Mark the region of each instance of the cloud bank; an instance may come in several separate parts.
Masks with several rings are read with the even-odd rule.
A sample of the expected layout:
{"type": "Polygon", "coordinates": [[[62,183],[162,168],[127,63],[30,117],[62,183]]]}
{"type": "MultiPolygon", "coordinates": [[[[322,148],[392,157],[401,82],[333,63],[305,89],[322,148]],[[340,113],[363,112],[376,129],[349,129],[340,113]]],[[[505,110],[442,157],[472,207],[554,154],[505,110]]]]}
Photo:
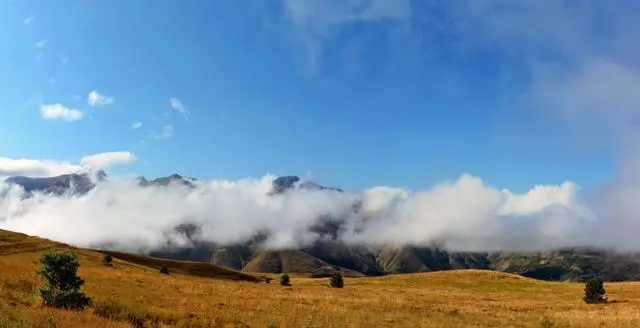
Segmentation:
{"type": "MultiPolygon", "coordinates": [[[[270,174],[260,179],[200,181],[193,190],[177,184],[166,187],[139,187],[136,180],[114,179],[101,183],[87,195],[72,198],[41,195],[25,200],[20,199],[20,189],[5,190],[0,206],[0,228],[28,233],[82,246],[113,244],[120,248],[137,251],[158,248],[170,240],[174,243],[185,245],[186,241],[172,229],[181,224],[194,224],[202,228],[198,239],[223,244],[241,242],[261,232],[269,232],[267,247],[284,248],[307,245],[320,237],[310,229],[322,216],[345,220],[339,238],[349,244],[368,244],[427,245],[435,240],[446,241],[447,248],[459,250],[534,249],[587,243],[593,229],[606,229],[606,224],[594,219],[593,213],[576,197],[577,186],[569,181],[557,186],[537,186],[523,194],[514,194],[507,190],[499,190],[485,184],[480,178],[465,174],[457,179],[417,191],[388,187],[377,187],[358,193],[345,193],[298,189],[285,194],[269,195],[274,177],[270,174]],[[355,204],[360,204],[357,212],[353,210],[355,204]]],[[[623,240],[603,240],[601,244],[639,243],[635,239],[623,240]]]]}

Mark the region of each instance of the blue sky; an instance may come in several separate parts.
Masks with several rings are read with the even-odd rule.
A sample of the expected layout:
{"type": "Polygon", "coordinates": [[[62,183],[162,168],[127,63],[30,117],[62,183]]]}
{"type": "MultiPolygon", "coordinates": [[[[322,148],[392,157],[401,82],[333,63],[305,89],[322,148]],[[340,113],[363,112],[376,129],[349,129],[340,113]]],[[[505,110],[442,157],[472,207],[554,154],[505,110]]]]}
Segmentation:
{"type": "Polygon", "coordinates": [[[348,189],[360,189],[381,184],[421,188],[469,172],[502,189],[525,190],[536,184],[557,184],[569,179],[588,188],[611,175],[622,152],[617,134],[622,123],[638,114],[634,91],[622,92],[637,82],[638,47],[631,44],[638,25],[633,18],[639,6],[628,0],[609,5],[596,1],[501,1],[440,3],[428,0],[308,1],[165,1],[150,3],[141,1],[54,1],[3,0],[0,4],[0,105],[0,156],[15,169],[19,159],[31,159],[46,163],[80,163],[84,156],[108,152],[131,152],[136,161],[119,158],[128,165],[108,166],[108,172],[160,176],[176,172],[202,179],[259,177],[267,173],[305,175],[309,170],[319,182],[348,189]],[[606,86],[594,87],[592,78],[606,86]]]}

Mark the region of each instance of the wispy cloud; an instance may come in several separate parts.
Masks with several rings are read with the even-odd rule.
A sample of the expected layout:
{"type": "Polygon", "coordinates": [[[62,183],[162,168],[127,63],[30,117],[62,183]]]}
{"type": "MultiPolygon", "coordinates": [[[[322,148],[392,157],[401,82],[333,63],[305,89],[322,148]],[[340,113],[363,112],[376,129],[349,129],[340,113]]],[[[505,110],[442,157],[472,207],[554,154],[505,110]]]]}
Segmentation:
{"type": "Polygon", "coordinates": [[[21,107],[21,110],[27,110],[38,109],[43,105],[42,94],[36,94],[25,101],[21,107]]]}
{"type": "Polygon", "coordinates": [[[60,58],[60,62],[63,66],[64,65],[70,62],[70,59],[69,58],[65,56],[61,56],[60,58]]]}
{"type": "Polygon", "coordinates": [[[88,104],[94,107],[103,107],[108,105],[114,102],[115,98],[102,95],[98,92],[98,91],[94,90],[89,93],[87,100],[88,104]]]}
{"type": "Polygon", "coordinates": [[[32,14],[32,16],[30,16],[24,19],[23,21],[25,25],[28,25],[35,20],[35,18],[32,14]]]}
{"type": "Polygon", "coordinates": [[[84,167],[95,169],[101,169],[110,166],[120,164],[127,164],[137,160],[133,153],[126,151],[117,151],[115,152],[108,152],[91,155],[83,157],[80,164],[84,167]]]}
{"type": "Polygon", "coordinates": [[[79,171],[79,166],[71,164],[70,162],[49,160],[45,159],[33,159],[19,158],[17,159],[5,157],[0,157],[0,176],[14,176],[18,175],[23,176],[29,176],[38,177],[49,176],[72,173],[79,171]]]}
{"type": "Polygon", "coordinates": [[[187,119],[190,114],[189,108],[184,104],[183,104],[181,100],[177,98],[170,98],[170,103],[172,108],[176,110],[186,119],[187,119]]]}
{"type": "MultiPolygon", "coordinates": [[[[290,27],[287,31],[291,40],[305,51],[308,70],[312,72],[316,70],[325,52],[325,42],[329,39],[341,34],[343,29],[356,23],[371,24],[387,24],[382,27],[397,26],[408,28],[411,22],[411,0],[361,0],[347,1],[325,0],[282,0],[286,19],[290,23],[290,27]]],[[[362,43],[362,39],[358,41],[362,43]]]]}
{"type": "Polygon", "coordinates": [[[46,45],[48,41],[44,39],[41,40],[35,43],[35,46],[38,48],[42,48],[46,45]]]}
{"type": "Polygon", "coordinates": [[[130,128],[133,130],[141,128],[143,124],[142,122],[135,122],[131,124],[130,128]]]}
{"type": "Polygon", "coordinates": [[[48,159],[39,159],[17,158],[0,157],[0,177],[15,176],[46,177],[80,172],[84,169],[103,169],[112,165],[127,164],[136,160],[135,154],[127,151],[117,151],[113,152],[107,152],[84,156],[77,165],[69,161],[60,161],[48,159]]]}
{"type": "Polygon", "coordinates": [[[174,129],[172,125],[164,125],[159,133],[155,133],[151,135],[151,138],[157,140],[167,139],[172,137],[174,133],[174,129]]]}
{"type": "Polygon", "coordinates": [[[40,111],[43,119],[52,120],[61,120],[69,122],[74,122],[82,119],[84,115],[82,111],[75,109],[66,107],[61,104],[46,104],[41,106],[40,111]]]}

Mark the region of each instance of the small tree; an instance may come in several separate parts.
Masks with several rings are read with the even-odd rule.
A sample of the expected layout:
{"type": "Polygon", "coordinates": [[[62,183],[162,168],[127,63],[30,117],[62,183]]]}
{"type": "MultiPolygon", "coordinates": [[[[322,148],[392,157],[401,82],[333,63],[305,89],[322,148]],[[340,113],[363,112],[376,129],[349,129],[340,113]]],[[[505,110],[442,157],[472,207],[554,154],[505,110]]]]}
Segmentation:
{"type": "Polygon", "coordinates": [[[45,251],[40,259],[41,268],[36,272],[47,280],[47,284],[39,289],[39,293],[43,301],[44,305],[53,307],[80,310],[87,306],[91,303],[91,299],[79,290],[85,281],[76,275],[79,264],[75,253],[68,251],[45,251]]]}
{"type": "Polygon", "coordinates": [[[584,301],[589,304],[605,303],[607,300],[605,296],[604,281],[600,278],[592,278],[586,281],[584,290],[585,292],[584,301]]]}
{"type": "Polygon", "coordinates": [[[106,266],[110,266],[114,265],[112,263],[112,257],[109,255],[105,255],[103,259],[103,264],[106,266]]]}
{"type": "Polygon", "coordinates": [[[159,270],[160,273],[163,274],[169,274],[169,271],[167,267],[166,266],[162,266],[159,270]]]}
{"type": "Polygon", "coordinates": [[[285,274],[283,274],[280,278],[280,285],[285,286],[290,286],[290,279],[289,275],[285,274]]]}
{"type": "Polygon", "coordinates": [[[342,288],[344,287],[344,283],[342,275],[338,272],[337,272],[333,274],[330,279],[330,287],[335,288],[342,288]]]}

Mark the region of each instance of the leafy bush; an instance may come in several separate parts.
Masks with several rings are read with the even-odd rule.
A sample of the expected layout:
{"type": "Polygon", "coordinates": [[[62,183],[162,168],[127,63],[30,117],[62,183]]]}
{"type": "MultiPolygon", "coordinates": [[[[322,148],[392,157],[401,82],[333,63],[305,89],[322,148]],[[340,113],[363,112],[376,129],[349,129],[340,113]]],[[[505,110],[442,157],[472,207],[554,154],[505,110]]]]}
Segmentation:
{"type": "Polygon", "coordinates": [[[338,272],[337,272],[333,274],[330,280],[330,287],[335,288],[342,288],[344,287],[344,283],[342,275],[338,272]]]}
{"type": "Polygon", "coordinates": [[[586,281],[584,290],[585,292],[584,301],[588,304],[594,304],[605,303],[607,300],[605,296],[604,281],[599,278],[592,278],[586,281]]]}
{"type": "Polygon", "coordinates": [[[169,271],[167,267],[166,266],[162,266],[159,270],[160,273],[163,274],[169,274],[169,271]]]}
{"type": "Polygon", "coordinates": [[[103,259],[103,264],[106,266],[111,266],[113,265],[112,262],[113,259],[112,258],[110,255],[105,255],[103,259]]]}
{"type": "Polygon", "coordinates": [[[290,286],[290,279],[289,275],[285,274],[283,274],[280,278],[280,285],[285,286],[290,286]]]}
{"type": "Polygon", "coordinates": [[[41,267],[37,272],[47,281],[46,285],[40,288],[39,293],[43,301],[44,305],[53,307],[80,310],[87,306],[91,303],[91,299],[79,290],[85,281],[76,275],[79,264],[75,253],[68,251],[45,251],[40,259],[41,267]]]}

